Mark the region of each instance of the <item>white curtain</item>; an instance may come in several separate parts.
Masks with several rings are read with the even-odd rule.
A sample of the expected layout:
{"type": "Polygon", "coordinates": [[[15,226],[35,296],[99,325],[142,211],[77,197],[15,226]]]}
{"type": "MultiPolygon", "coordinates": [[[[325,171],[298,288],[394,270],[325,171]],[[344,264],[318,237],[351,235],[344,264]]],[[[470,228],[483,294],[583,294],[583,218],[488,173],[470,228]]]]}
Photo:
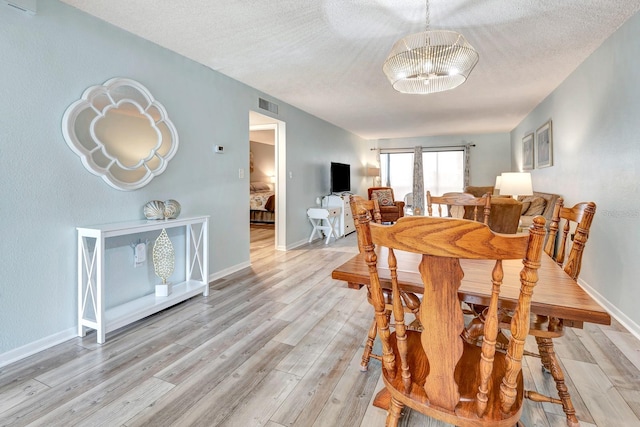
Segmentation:
{"type": "Polygon", "coordinates": [[[422,146],[415,146],[414,151],[413,180],[413,211],[414,215],[424,215],[425,197],[423,171],[423,167],[422,146]]]}
{"type": "Polygon", "coordinates": [[[464,187],[462,188],[466,188],[468,185],[469,187],[470,177],[470,148],[474,145],[470,144],[466,144],[465,146],[464,153],[464,187]]]}

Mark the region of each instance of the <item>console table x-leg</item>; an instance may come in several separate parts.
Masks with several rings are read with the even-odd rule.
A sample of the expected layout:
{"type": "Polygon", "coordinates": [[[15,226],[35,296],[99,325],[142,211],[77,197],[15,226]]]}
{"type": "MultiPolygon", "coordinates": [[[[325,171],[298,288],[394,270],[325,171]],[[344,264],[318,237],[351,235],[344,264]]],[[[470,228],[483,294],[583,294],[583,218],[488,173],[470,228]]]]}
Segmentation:
{"type": "Polygon", "coordinates": [[[328,244],[331,237],[334,236],[337,240],[339,237],[337,230],[337,222],[339,219],[341,209],[338,207],[331,208],[308,208],[307,213],[308,217],[313,227],[313,229],[309,238],[309,242],[313,241],[317,232],[320,238],[324,231],[326,238],[325,244],[328,244]]]}

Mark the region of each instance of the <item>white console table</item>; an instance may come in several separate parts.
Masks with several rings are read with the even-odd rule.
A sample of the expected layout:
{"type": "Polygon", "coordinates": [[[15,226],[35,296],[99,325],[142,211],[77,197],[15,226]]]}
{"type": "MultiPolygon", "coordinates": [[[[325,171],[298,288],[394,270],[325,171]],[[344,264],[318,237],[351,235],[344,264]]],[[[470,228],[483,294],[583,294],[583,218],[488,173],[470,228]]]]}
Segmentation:
{"type": "MultiPolygon", "coordinates": [[[[77,227],[78,253],[78,336],[85,336],[87,328],[97,330],[97,343],[104,344],[106,333],[115,330],[201,293],[205,296],[209,294],[208,279],[208,216],[201,216],[166,220],[144,220],[84,227],[77,227]],[[184,257],[186,269],[184,282],[172,284],[171,295],[156,297],[155,292],[105,310],[105,293],[109,291],[109,284],[105,277],[105,241],[111,237],[130,235],[152,231],[175,228],[184,227],[186,236],[184,257]]],[[[176,253],[176,257],[184,255],[176,253]]]]}
{"type": "Polygon", "coordinates": [[[331,208],[314,208],[316,207],[307,209],[308,218],[313,227],[313,229],[309,238],[308,243],[312,242],[316,234],[317,233],[321,239],[324,231],[326,238],[325,244],[328,244],[331,237],[335,237],[336,241],[340,237],[337,231],[339,216],[341,212],[341,208],[337,207],[331,208]]]}

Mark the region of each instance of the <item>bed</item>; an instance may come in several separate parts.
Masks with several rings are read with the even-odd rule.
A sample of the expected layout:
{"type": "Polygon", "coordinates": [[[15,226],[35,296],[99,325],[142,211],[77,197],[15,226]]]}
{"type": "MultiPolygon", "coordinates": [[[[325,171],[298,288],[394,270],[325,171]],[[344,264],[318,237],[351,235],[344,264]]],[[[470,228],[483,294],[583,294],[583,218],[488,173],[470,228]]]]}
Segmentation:
{"type": "Polygon", "coordinates": [[[250,182],[250,222],[255,223],[275,223],[275,193],[271,184],[262,182],[250,182]]]}

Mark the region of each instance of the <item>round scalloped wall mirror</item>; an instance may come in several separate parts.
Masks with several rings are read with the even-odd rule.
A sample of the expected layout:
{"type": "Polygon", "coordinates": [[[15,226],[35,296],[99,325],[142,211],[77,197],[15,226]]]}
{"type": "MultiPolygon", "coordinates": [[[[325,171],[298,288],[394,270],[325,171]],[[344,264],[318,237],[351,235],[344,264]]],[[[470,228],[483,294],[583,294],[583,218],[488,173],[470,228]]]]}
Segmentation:
{"type": "Polygon", "coordinates": [[[178,134],[165,109],[150,93],[143,85],[133,80],[124,78],[113,78],[101,85],[88,88],[79,100],[70,105],[64,113],[62,124],[63,135],[68,145],[80,158],[85,168],[92,173],[100,177],[112,187],[121,190],[134,190],[142,187],[164,171],[178,149],[178,134]]]}

